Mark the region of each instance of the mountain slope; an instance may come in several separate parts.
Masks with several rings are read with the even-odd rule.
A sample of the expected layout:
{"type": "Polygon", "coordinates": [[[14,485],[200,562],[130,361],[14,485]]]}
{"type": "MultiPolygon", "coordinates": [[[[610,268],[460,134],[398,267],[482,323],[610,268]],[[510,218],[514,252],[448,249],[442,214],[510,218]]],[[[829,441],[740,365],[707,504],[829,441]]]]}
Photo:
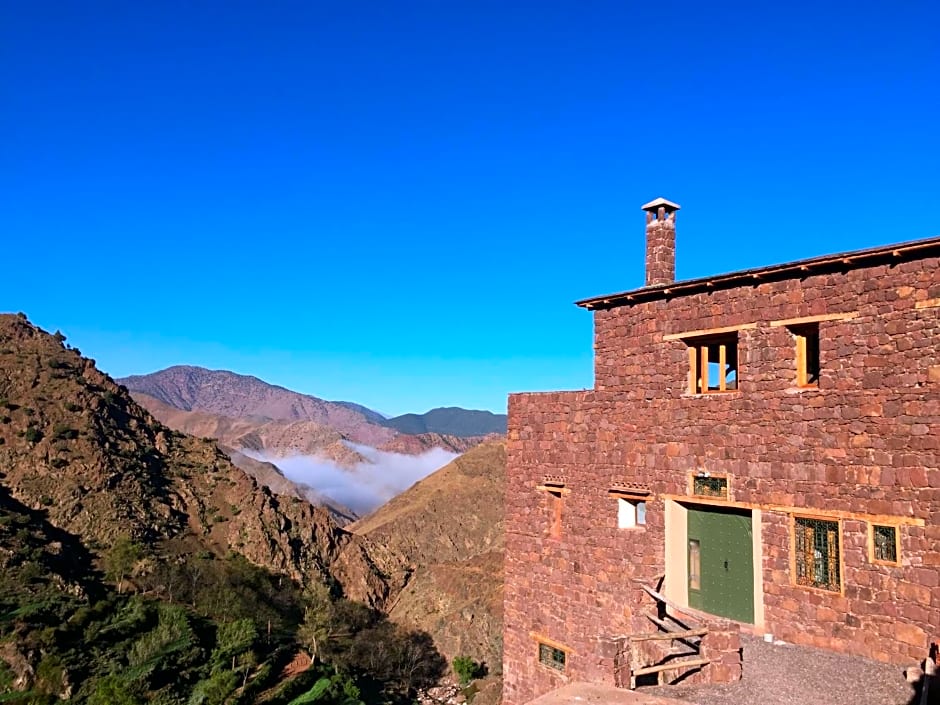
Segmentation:
{"type": "Polygon", "coordinates": [[[407,584],[390,603],[390,617],[430,632],[442,653],[449,657],[468,655],[487,664],[490,670],[498,671],[501,663],[502,598],[504,537],[505,446],[503,441],[491,441],[477,446],[384,505],[371,515],[349,526],[349,530],[369,539],[372,555],[388,566],[399,560],[407,572],[407,584]]]}
{"type": "Polygon", "coordinates": [[[394,430],[372,422],[361,412],[347,404],[330,402],[267,383],[255,377],[189,366],[175,366],[150,374],[127,377],[117,380],[131,391],[144,393],[172,407],[186,411],[201,411],[233,418],[253,418],[280,421],[309,421],[334,429],[350,440],[374,446],[394,437],[394,430]]]}
{"type": "Polygon", "coordinates": [[[365,551],[363,541],[337,528],[325,511],[296,498],[277,498],[232,464],[214,442],[189,437],[166,428],[133,401],[125,390],[95,368],[94,363],[18,316],[0,315],[0,482],[14,499],[33,510],[44,509],[51,525],[75,535],[86,545],[108,547],[126,536],[168,552],[206,550],[218,556],[234,550],[258,565],[291,577],[301,583],[324,580],[341,584],[349,597],[380,605],[390,589],[365,551]]]}
{"type": "Polygon", "coordinates": [[[463,437],[506,433],[507,418],[505,414],[494,414],[488,411],[470,410],[457,407],[435,408],[423,414],[407,414],[380,421],[385,425],[407,434],[437,433],[463,437]]]}

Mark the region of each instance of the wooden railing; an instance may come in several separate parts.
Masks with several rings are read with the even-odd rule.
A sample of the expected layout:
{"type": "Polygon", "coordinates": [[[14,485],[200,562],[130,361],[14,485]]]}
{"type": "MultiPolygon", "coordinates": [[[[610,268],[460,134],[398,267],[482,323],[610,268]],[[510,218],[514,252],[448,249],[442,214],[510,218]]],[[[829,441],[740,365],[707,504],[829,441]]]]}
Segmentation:
{"type": "Polygon", "coordinates": [[[710,662],[702,656],[701,649],[702,638],[708,634],[708,628],[687,615],[682,614],[681,609],[658,591],[646,585],[641,585],[642,589],[657,602],[657,614],[647,612],[646,617],[660,630],[655,632],[635,634],[628,637],[624,646],[629,652],[630,674],[630,689],[635,689],[638,676],[657,674],[657,683],[662,684],[666,673],[673,671],[699,670],[710,662]],[[670,641],[670,649],[653,663],[644,664],[641,659],[641,651],[637,646],[641,643],[670,641]],[[667,608],[672,609],[674,614],[670,614],[667,608]]]}

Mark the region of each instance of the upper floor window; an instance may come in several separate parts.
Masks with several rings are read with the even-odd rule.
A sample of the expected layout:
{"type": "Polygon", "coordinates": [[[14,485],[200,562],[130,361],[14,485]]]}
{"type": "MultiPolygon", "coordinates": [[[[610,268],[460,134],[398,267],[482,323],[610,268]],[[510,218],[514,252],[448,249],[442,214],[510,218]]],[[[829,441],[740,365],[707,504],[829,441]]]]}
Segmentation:
{"type": "Polygon", "coordinates": [[[820,368],[819,329],[819,323],[813,323],[797,326],[791,326],[790,329],[794,336],[796,343],[796,361],[797,371],[796,386],[801,387],[817,387],[819,383],[820,368]]]}
{"type": "Polygon", "coordinates": [[[690,339],[686,341],[689,347],[689,394],[706,394],[733,391],[738,390],[738,336],[736,332],[706,338],[690,339]]]}

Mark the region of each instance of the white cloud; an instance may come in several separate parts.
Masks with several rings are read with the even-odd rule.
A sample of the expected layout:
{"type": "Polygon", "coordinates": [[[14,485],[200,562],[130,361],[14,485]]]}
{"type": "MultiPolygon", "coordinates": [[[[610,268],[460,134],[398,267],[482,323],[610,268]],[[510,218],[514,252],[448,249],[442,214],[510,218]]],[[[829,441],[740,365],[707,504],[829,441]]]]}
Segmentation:
{"type": "Polygon", "coordinates": [[[367,462],[361,462],[351,469],[346,469],[328,460],[315,456],[298,455],[283,457],[270,456],[242,449],[241,452],[258,460],[274,463],[287,478],[296,483],[309,486],[362,516],[366,515],[436,470],[454,460],[459,454],[437,448],[433,448],[418,456],[414,456],[383,451],[367,446],[349,443],[350,447],[366,458],[367,462]]]}

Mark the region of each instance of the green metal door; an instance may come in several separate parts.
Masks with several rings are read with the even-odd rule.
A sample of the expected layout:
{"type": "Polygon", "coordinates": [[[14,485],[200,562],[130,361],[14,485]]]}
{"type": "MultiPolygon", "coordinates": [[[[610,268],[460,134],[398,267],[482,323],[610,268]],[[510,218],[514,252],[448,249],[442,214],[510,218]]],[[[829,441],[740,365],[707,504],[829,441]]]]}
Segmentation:
{"type": "Polygon", "coordinates": [[[688,528],[689,606],[709,613],[752,624],[754,617],[753,591],[754,587],[751,513],[701,507],[694,508],[688,509],[688,528]]]}

